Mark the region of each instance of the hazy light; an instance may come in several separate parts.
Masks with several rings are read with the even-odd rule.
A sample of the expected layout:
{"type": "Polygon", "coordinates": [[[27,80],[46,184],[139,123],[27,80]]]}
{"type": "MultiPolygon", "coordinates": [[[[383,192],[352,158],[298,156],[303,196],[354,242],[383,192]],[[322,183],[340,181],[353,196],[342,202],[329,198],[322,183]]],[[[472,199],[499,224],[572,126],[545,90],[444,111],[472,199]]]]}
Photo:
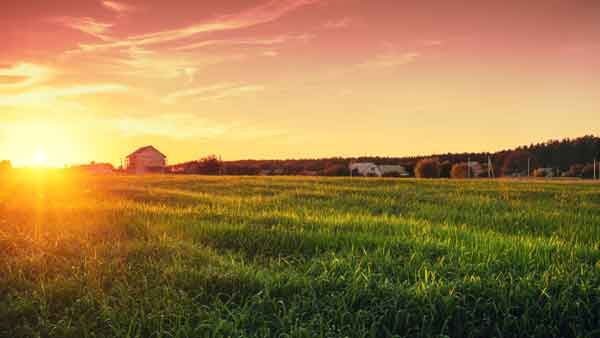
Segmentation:
{"type": "Polygon", "coordinates": [[[39,167],[44,166],[47,164],[47,157],[45,152],[42,148],[38,148],[35,153],[34,156],[33,163],[37,166],[39,167]]]}

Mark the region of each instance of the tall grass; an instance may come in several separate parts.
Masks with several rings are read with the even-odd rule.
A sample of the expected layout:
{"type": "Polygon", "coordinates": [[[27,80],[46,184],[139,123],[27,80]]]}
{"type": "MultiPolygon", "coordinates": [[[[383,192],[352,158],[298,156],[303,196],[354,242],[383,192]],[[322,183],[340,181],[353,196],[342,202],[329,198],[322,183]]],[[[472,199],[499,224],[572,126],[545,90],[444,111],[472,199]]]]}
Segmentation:
{"type": "Polygon", "coordinates": [[[41,173],[0,176],[0,336],[7,337],[482,337],[600,337],[600,186],[587,183],[441,180],[309,178],[203,177],[199,176],[91,177],[41,173]]]}

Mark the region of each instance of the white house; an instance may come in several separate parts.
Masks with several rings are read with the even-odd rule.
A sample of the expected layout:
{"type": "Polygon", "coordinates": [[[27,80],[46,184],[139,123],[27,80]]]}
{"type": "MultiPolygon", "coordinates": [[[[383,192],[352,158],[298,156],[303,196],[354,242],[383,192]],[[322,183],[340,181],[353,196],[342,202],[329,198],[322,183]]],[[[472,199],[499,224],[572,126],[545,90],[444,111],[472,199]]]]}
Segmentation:
{"type": "Polygon", "coordinates": [[[352,163],[349,165],[349,169],[351,173],[351,175],[353,175],[357,174],[363,176],[375,176],[379,177],[383,176],[379,167],[373,163],[369,162],[360,162],[358,163],[352,163]]]}
{"type": "Polygon", "coordinates": [[[384,176],[390,176],[407,177],[410,175],[409,174],[405,167],[400,165],[378,165],[379,169],[383,177],[384,176]]]}
{"type": "Polygon", "coordinates": [[[166,156],[152,146],[146,146],[138,149],[126,157],[125,166],[126,171],[138,174],[164,172],[166,164],[166,156]]]}
{"type": "Polygon", "coordinates": [[[350,171],[353,175],[368,176],[374,177],[393,176],[398,176],[405,177],[409,175],[405,168],[400,165],[377,165],[373,163],[369,162],[360,162],[356,163],[352,163],[348,166],[350,171]]]}

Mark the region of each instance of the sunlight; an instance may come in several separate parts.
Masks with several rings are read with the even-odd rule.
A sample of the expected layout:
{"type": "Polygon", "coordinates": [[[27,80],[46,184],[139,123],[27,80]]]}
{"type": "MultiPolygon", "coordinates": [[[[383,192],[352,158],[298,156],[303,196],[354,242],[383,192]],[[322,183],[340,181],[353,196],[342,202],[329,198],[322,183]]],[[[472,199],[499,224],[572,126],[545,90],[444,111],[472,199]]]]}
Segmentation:
{"type": "Polygon", "coordinates": [[[42,148],[38,148],[35,153],[34,155],[33,162],[35,165],[36,166],[40,167],[45,166],[48,164],[48,160],[45,152],[42,148]]]}
{"type": "Polygon", "coordinates": [[[75,130],[68,125],[56,123],[50,121],[38,120],[36,121],[25,121],[6,124],[4,129],[0,128],[0,133],[4,136],[7,141],[0,145],[0,153],[11,159],[14,166],[21,167],[62,167],[67,164],[80,162],[85,155],[81,141],[76,141],[82,138],[81,132],[75,130]]]}

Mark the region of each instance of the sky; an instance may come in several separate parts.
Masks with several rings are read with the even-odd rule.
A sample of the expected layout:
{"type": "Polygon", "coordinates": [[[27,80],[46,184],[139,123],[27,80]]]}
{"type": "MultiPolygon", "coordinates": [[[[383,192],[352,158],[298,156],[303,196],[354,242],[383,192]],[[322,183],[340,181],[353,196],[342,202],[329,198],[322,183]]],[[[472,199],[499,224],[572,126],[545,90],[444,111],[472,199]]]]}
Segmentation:
{"type": "Polygon", "coordinates": [[[550,139],[600,133],[600,2],[596,0],[368,0],[224,0],[220,1],[106,0],[22,0],[6,2],[0,12],[0,159],[10,159],[16,167],[40,164],[59,166],[93,161],[120,164],[122,158],[140,146],[155,145],[174,164],[216,153],[226,160],[378,155],[393,156],[472,151],[493,151],[550,139]]]}

